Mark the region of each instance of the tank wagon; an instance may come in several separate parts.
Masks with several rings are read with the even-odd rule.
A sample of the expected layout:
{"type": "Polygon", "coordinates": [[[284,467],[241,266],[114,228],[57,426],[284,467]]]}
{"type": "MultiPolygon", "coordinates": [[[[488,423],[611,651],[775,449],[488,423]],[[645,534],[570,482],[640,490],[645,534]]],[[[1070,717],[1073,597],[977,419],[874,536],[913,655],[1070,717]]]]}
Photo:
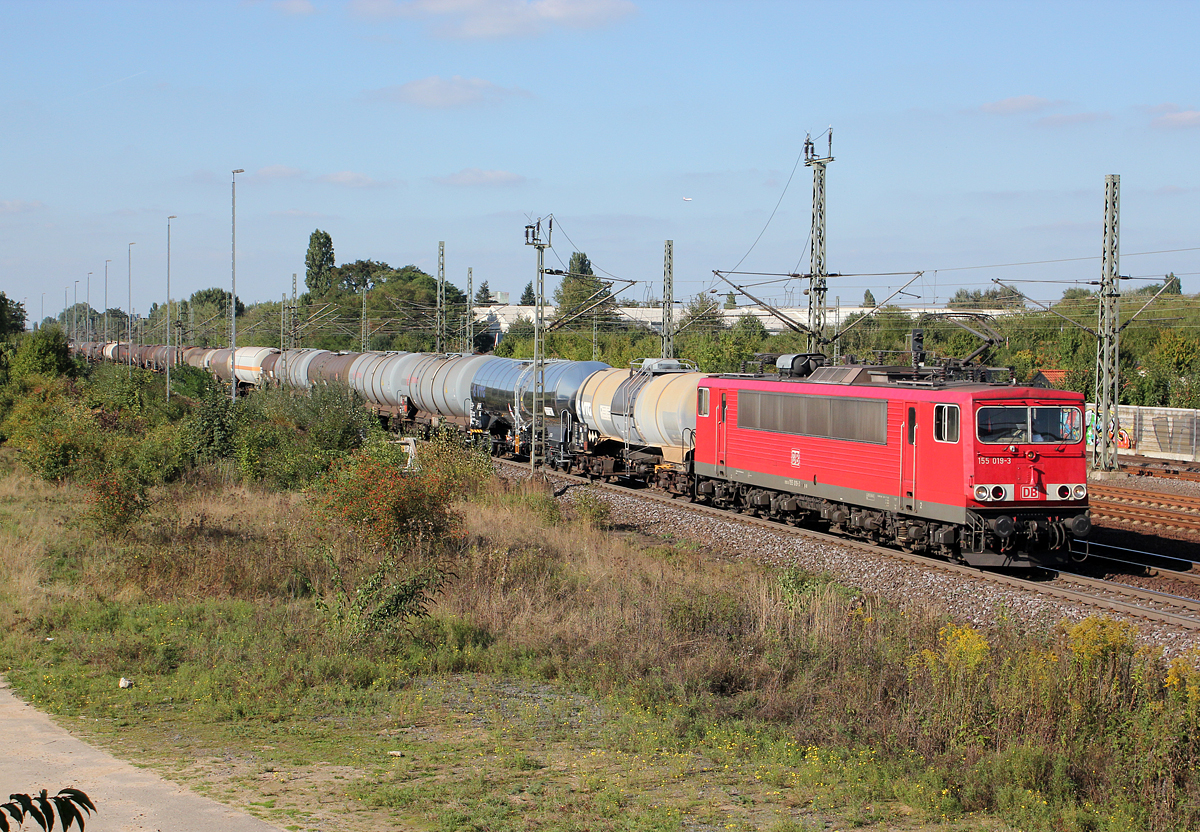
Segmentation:
{"type": "MultiPolygon", "coordinates": [[[[623,369],[592,361],[546,361],[544,371],[543,421],[549,466],[565,472],[656,487],[695,501],[799,525],[820,525],[843,534],[991,568],[1057,564],[1069,557],[1070,541],[1090,533],[1084,440],[1083,397],[1075,393],[988,383],[984,372],[958,377],[926,368],[824,365],[824,355],[779,355],[774,373],[704,374],[687,361],[648,358],[623,369]]],[[[169,360],[207,369],[220,380],[248,387],[271,383],[302,389],[329,383],[354,389],[393,428],[452,424],[487,444],[494,455],[526,454],[533,426],[533,362],[486,355],[311,350],[162,348],[133,349],[132,362],[157,369],[169,360]]],[[[128,344],[82,345],[78,351],[116,361],[130,361],[128,344]]]]}

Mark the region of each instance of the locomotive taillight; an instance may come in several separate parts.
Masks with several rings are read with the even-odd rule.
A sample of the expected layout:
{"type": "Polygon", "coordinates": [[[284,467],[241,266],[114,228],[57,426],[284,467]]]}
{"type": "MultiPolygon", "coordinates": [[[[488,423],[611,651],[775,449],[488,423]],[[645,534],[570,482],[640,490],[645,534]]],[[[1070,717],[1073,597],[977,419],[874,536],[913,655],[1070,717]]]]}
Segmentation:
{"type": "Polygon", "coordinates": [[[1066,485],[1060,485],[1057,491],[1060,499],[1068,499],[1072,490],[1066,485]]]}
{"type": "Polygon", "coordinates": [[[992,487],[991,494],[992,499],[997,500],[1002,500],[1005,495],[1005,491],[1003,486],[997,485],[992,487]]]}

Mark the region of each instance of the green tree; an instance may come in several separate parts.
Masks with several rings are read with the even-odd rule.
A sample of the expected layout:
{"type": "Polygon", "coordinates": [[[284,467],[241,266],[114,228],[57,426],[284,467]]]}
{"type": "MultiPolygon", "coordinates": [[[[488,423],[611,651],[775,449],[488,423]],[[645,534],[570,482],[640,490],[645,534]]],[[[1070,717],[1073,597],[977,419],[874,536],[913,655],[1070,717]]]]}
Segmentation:
{"type": "Polygon", "coordinates": [[[486,306],[495,304],[496,300],[490,290],[488,281],[484,280],[476,293],[474,299],[474,305],[479,306],[486,306]]]}
{"type": "Polygon", "coordinates": [[[524,306],[532,306],[536,304],[536,296],[533,287],[532,281],[529,281],[520,296],[519,305],[524,306]]]}
{"type": "Polygon", "coordinates": [[[581,312],[599,301],[601,302],[587,313],[590,318],[594,311],[602,320],[611,320],[616,305],[609,288],[604,282],[594,275],[590,261],[584,252],[575,252],[571,256],[567,270],[553,296],[554,303],[557,308],[557,314],[560,318],[581,312]]]}
{"type": "Polygon", "coordinates": [[[1024,305],[1021,298],[1008,289],[1000,287],[996,287],[985,290],[968,290],[964,288],[959,289],[946,305],[951,308],[967,308],[988,309],[1011,308],[1020,307],[1024,305]]]}
{"type": "MultiPolygon", "coordinates": [[[[220,310],[225,310],[227,315],[229,306],[230,292],[219,287],[212,287],[194,292],[190,298],[190,302],[197,305],[208,304],[213,306],[220,310]]],[[[244,303],[238,298],[236,302],[236,313],[239,317],[245,314],[246,309],[244,303]]],[[[110,314],[110,325],[111,323],[111,312],[110,314]]]]}
{"type": "Polygon", "coordinates": [[[26,324],[26,313],[23,304],[8,298],[4,292],[0,291],[0,338],[10,338],[24,331],[26,324]]]}
{"type": "Polygon", "coordinates": [[[876,301],[874,296],[870,289],[867,289],[864,294],[863,303],[864,307],[874,308],[876,305],[876,301]]]}
{"type": "MultiPolygon", "coordinates": [[[[727,295],[724,303],[723,308],[728,309],[737,309],[737,303],[735,293],[731,291],[727,295]]],[[[715,300],[714,302],[714,308],[715,306],[715,300]]]]}
{"type": "Polygon", "coordinates": [[[331,236],[323,230],[317,229],[311,234],[308,250],[305,258],[306,270],[306,285],[311,293],[324,296],[333,288],[335,263],[334,250],[331,236]]]}
{"type": "Polygon", "coordinates": [[[356,293],[361,289],[365,287],[369,289],[378,283],[380,275],[394,271],[387,263],[369,260],[359,260],[336,267],[331,272],[331,285],[336,285],[347,292],[356,293]]]}
{"type": "Polygon", "coordinates": [[[1063,292],[1062,300],[1076,300],[1089,298],[1094,296],[1094,293],[1082,287],[1070,287],[1063,292]]]}
{"type": "Polygon", "coordinates": [[[706,293],[701,292],[695,295],[684,304],[683,313],[679,321],[678,332],[686,332],[690,335],[708,334],[725,329],[725,322],[716,300],[706,293]]]}

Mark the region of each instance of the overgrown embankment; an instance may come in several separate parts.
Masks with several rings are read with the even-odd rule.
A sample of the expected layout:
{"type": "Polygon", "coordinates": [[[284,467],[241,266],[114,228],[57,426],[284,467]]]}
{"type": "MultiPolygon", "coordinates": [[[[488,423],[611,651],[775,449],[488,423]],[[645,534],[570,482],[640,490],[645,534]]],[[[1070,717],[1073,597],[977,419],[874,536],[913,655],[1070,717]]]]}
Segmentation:
{"type": "Polygon", "coordinates": [[[261,804],[253,789],[281,794],[263,813],[371,829],[381,811],[428,828],[696,828],[698,824],[786,830],[830,820],[898,827],[1009,825],[1031,830],[1181,830],[1200,826],[1200,675],[1186,658],[1165,666],[1154,653],[1138,648],[1127,626],[1093,619],[1035,639],[1011,623],[988,633],[911,612],[817,576],[714,561],[688,544],[613,534],[602,502],[585,494],[564,508],[544,489],[492,480],[487,460],[443,436],[427,447],[417,473],[351,398],[326,390],[311,398],[271,391],[234,406],[211,389],[167,405],[155,378],[101,373],[87,380],[34,379],[3,426],[10,447],[0,459],[0,624],[5,628],[0,663],[16,688],[48,711],[87,717],[90,728],[197,778],[218,777],[207,761],[223,754],[244,762],[237,799],[261,804]],[[134,478],[136,501],[106,503],[94,477],[109,470],[134,478]],[[300,780],[331,771],[305,795],[280,790],[278,773],[300,780]],[[331,800],[360,807],[354,818],[318,808],[331,800]]]}

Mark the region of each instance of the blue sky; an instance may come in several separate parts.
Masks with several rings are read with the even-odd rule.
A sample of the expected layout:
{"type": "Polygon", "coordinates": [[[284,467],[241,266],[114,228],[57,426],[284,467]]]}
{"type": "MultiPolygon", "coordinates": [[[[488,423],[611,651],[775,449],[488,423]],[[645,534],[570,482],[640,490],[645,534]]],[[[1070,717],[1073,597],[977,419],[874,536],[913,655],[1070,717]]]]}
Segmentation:
{"type": "MultiPolygon", "coordinates": [[[[238,294],[246,301],[277,300],[303,272],[308,236],[317,227],[332,234],[338,263],[367,258],[436,271],[438,241],[445,240],[447,278],[464,287],[467,267],[494,289],[518,292],[535,274],[535,253],[523,245],[523,227],[530,217],[556,216],[552,267],[580,248],[606,273],[642,282],[624,295],[639,300],[660,294],[663,240],[674,239],[677,296],[713,287],[712,270],[806,271],[812,175],[798,160],[805,136],[833,127],[833,162],[828,171],[828,266],[841,274],[926,271],[914,287],[923,303],[943,301],[959,287],[986,288],[991,280],[1087,281],[1099,276],[1105,173],[1121,174],[1123,275],[1182,274],[1184,292],[1200,290],[1200,251],[1132,256],[1136,253],[1200,247],[1200,3],[668,2],[661,0],[311,0],[103,2],[1,0],[0,287],[37,317],[43,291],[48,316],[60,311],[64,288],[92,273],[92,304],[100,308],[105,260],[110,260],[109,305],[125,307],[131,241],[134,309],[165,299],[167,215],[172,221],[172,296],[230,280],[230,171],[242,167],[238,180],[238,294]],[[1071,258],[1081,261],[962,271],[963,267],[1071,258]]],[[[879,299],[907,277],[844,277],[831,280],[830,299],[857,305],[868,287],[879,299]]],[[[1024,283],[1033,297],[1056,298],[1069,283],[1024,283]]],[[[762,288],[772,299],[799,301],[799,284],[762,288]]]]}

